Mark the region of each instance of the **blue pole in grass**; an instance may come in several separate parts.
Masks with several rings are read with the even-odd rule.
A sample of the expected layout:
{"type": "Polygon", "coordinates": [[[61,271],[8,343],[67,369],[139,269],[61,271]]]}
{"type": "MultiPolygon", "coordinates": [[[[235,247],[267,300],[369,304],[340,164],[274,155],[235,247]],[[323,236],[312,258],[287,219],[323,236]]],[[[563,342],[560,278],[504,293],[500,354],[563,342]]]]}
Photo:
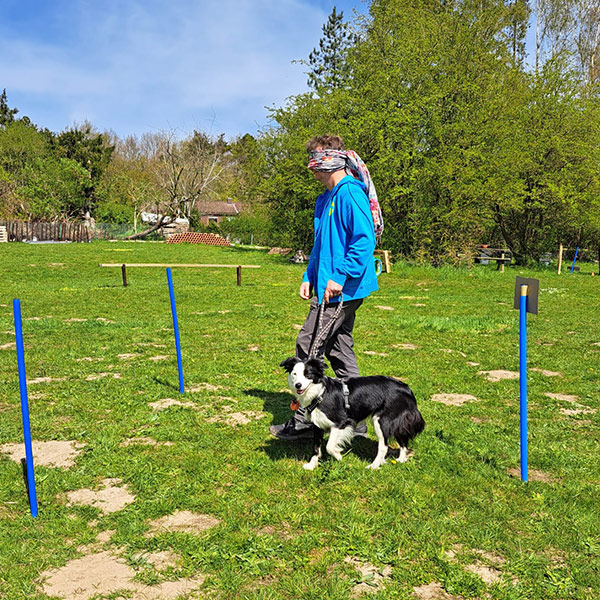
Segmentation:
{"type": "Polygon", "coordinates": [[[21,404],[24,439],[26,455],[26,463],[29,499],[31,515],[37,518],[38,512],[36,491],[34,473],[33,456],[31,438],[25,366],[20,299],[13,299],[13,305],[14,319],[16,342],[21,404]]]}
{"type": "Polygon", "coordinates": [[[577,257],[579,248],[577,246],[576,251],[572,265],[570,272],[571,273],[573,272],[575,265],[575,264],[577,257]]]}
{"type": "Polygon", "coordinates": [[[527,339],[526,322],[527,300],[527,285],[520,285],[520,334],[519,338],[520,360],[520,431],[521,477],[522,481],[528,482],[528,457],[527,434],[527,361],[526,357],[527,339]]]}
{"type": "Polygon", "coordinates": [[[166,269],[169,288],[171,307],[176,347],[178,365],[179,385],[179,390],[181,394],[184,394],[184,385],[181,353],[179,332],[177,315],[171,269],[166,269]]]}

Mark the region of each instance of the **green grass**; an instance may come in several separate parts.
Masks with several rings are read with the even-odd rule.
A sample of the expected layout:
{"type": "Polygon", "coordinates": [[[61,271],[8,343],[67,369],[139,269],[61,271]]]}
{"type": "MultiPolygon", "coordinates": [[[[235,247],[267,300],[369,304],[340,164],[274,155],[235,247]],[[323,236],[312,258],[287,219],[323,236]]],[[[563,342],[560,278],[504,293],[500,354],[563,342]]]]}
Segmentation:
{"type": "MultiPolygon", "coordinates": [[[[413,588],[438,581],[449,594],[465,598],[522,599],[588,599],[600,597],[600,471],[598,457],[600,411],[568,416],[560,411],[573,405],[545,396],[546,392],[578,395],[580,405],[599,410],[600,330],[598,308],[600,278],[590,276],[593,264],[572,275],[510,268],[502,275],[489,265],[466,270],[438,269],[396,264],[391,274],[379,277],[380,290],[361,306],[355,329],[355,348],[362,374],[398,375],[412,386],[428,426],[412,445],[416,455],[406,465],[388,463],[375,473],[365,469],[376,453],[375,441],[356,440],[340,464],[326,459],[313,473],[301,469],[310,452],[310,443],[285,444],[268,436],[268,425],[289,418],[289,397],[279,361],[293,353],[297,326],[303,322],[308,305],[297,297],[303,267],[261,251],[155,243],[94,243],[86,245],[1,244],[0,346],[13,341],[12,298],[21,298],[28,379],[47,376],[65,380],[29,385],[32,435],[35,440],[76,440],[86,445],[71,469],[35,467],[40,517],[30,518],[21,466],[0,457],[0,599],[43,599],[39,575],[83,555],[79,546],[92,543],[100,531],[116,530],[109,547],[135,567],[139,551],[172,550],[182,557],[180,566],[165,575],[174,579],[201,573],[207,578],[195,597],[265,599],[347,599],[362,576],[343,559],[350,556],[392,572],[383,589],[373,588],[372,598],[413,598],[413,588]],[[529,366],[562,373],[553,377],[529,371],[530,468],[548,473],[552,481],[523,483],[506,472],[519,465],[518,380],[489,383],[478,371],[499,369],[518,370],[518,313],[512,307],[516,275],[540,278],[540,315],[528,317],[529,366]],[[186,387],[207,383],[216,386],[181,396],[199,409],[174,407],[155,413],[147,403],[180,396],[165,269],[128,269],[128,288],[122,287],[120,269],[98,268],[100,262],[157,262],[259,264],[262,268],[242,271],[242,286],[237,287],[235,269],[173,269],[186,387]],[[108,476],[122,479],[137,500],[123,510],[104,516],[94,507],[68,506],[66,492],[95,485],[108,476]],[[171,533],[145,538],[149,521],[177,510],[188,510],[218,517],[222,524],[199,535],[171,533]],[[225,404],[238,412],[263,412],[263,417],[236,427],[208,420],[223,414],[225,404]],[[480,400],[457,407],[431,401],[435,393],[472,394],[480,400]],[[499,580],[489,585],[466,567],[478,560],[498,569],[499,580]],[[170,446],[120,446],[124,439],[142,436],[175,443],[170,446]],[[88,375],[113,372],[123,376],[87,381],[88,375]],[[414,351],[393,347],[404,342],[419,346],[414,351]],[[155,355],[169,355],[169,360],[149,361],[155,355]],[[127,361],[117,358],[124,353],[138,354],[127,361]]],[[[0,349],[0,444],[22,441],[16,351],[0,349]]],[[[140,567],[139,579],[154,584],[164,576],[140,567]]]]}

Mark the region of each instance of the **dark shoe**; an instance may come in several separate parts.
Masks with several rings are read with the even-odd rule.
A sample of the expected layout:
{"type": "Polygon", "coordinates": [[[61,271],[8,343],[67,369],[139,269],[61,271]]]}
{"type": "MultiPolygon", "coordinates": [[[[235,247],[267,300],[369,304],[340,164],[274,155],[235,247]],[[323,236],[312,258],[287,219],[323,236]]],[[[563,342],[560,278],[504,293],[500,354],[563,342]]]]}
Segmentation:
{"type": "Polygon", "coordinates": [[[360,424],[355,427],[354,431],[354,435],[355,437],[359,436],[361,437],[368,438],[367,426],[365,422],[360,424]]]}
{"type": "Polygon", "coordinates": [[[269,428],[270,433],[279,439],[286,441],[292,441],[300,439],[310,439],[314,436],[311,424],[303,425],[298,425],[292,417],[288,422],[278,425],[271,425],[269,428]]]}

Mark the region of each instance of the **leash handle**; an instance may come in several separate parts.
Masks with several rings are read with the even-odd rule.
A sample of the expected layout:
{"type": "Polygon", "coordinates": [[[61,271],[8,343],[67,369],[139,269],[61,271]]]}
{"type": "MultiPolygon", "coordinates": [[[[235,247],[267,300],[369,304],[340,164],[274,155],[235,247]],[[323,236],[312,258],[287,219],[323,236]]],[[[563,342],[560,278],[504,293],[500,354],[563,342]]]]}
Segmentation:
{"type": "Polygon", "coordinates": [[[313,338],[309,351],[308,357],[309,359],[315,357],[317,352],[321,345],[325,340],[330,330],[334,323],[338,318],[342,311],[343,305],[343,295],[340,291],[340,300],[334,314],[325,327],[323,327],[324,310],[326,302],[322,302],[319,306],[319,310],[317,330],[313,338]]]}

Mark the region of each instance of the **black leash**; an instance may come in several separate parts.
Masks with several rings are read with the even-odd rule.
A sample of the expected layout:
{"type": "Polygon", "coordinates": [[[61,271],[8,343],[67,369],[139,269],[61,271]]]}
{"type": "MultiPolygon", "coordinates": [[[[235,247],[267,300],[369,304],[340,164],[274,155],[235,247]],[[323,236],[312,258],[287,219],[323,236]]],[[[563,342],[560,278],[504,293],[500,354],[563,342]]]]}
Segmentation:
{"type": "Polygon", "coordinates": [[[323,327],[324,310],[326,302],[322,302],[319,306],[318,324],[316,333],[313,338],[309,351],[308,358],[314,358],[321,345],[325,340],[330,330],[334,323],[341,314],[343,306],[343,296],[340,292],[340,300],[334,314],[325,327],[323,327]]]}

